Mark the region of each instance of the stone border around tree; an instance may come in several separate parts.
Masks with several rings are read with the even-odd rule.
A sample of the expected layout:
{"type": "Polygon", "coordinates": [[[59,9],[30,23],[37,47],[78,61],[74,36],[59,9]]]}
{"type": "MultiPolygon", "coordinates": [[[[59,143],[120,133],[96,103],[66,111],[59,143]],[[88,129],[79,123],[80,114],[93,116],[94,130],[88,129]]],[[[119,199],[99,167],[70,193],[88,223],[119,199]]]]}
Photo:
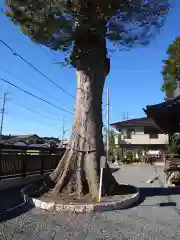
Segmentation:
{"type": "Polygon", "coordinates": [[[132,206],[138,202],[140,195],[140,190],[136,187],[134,187],[136,191],[136,193],[132,196],[129,198],[118,201],[107,202],[103,202],[91,204],[57,204],[53,202],[45,202],[35,198],[29,196],[31,195],[28,191],[28,186],[27,186],[21,190],[21,193],[24,199],[24,201],[38,208],[45,210],[56,212],[66,212],[66,211],[78,213],[98,212],[100,212],[118,210],[124,209],[132,206]]]}

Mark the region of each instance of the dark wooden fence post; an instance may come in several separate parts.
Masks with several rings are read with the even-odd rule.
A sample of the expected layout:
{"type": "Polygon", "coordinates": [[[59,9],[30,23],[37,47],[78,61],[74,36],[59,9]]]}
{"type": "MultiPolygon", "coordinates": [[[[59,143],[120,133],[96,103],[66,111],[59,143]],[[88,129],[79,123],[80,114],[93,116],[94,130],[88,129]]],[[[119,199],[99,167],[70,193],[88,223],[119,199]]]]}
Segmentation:
{"type": "Polygon", "coordinates": [[[22,177],[26,177],[26,148],[22,153],[22,177]]]}
{"type": "Polygon", "coordinates": [[[2,178],[2,147],[0,147],[0,182],[2,178]]]}
{"type": "Polygon", "coordinates": [[[44,153],[43,151],[44,150],[40,151],[41,157],[41,177],[45,176],[44,175],[44,155],[43,157],[44,153]]]}
{"type": "Polygon", "coordinates": [[[52,148],[41,148],[26,146],[5,145],[0,145],[0,180],[11,177],[17,177],[17,174],[23,178],[27,177],[29,173],[30,174],[37,174],[37,171],[43,177],[45,172],[49,170],[50,171],[54,170],[57,166],[62,157],[62,156],[65,151],[65,149],[61,148],[56,149],[52,148]],[[9,172],[4,172],[4,168],[3,170],[4,164],[4,153],[8,155],[5,156],[12,155],[13,155],[15,159],[15,164],[14,162],[15,167],[15,171],[10,174],[9,176],[9,172]],[[38,163],[37,163],[39,167],[35,167],[34,171],[29,163],[28,165],[29,160],[31,164],[31,157],[28,155],[32,153],[31,151],[33,150],[38,150],[42,152],[40,153],[39,154],[38,163]],[[48,158],[48,153],[49,155],[49,159],[47,159],[48,162],[46,167],[46,156],[48,158]],[[21,166],[18,165],[20,160],[21,166]]]}
{"type": "Polygon", "coordinates": [[[62,150],[59,150],[61,151],[57,153],[56,151],[56,156],[54,169],[57,167],[60,161],[60,157],[61,159],[63,155],[62,154],[62,150]]]}
{"type": "Polygon", "coordinates": [[[53,151],[51,147],[50,151],[49,151],[49,156],[52,156],[49,158],[51,160],[51,165],[52,166],[51,169],[54,169],[56,166],[54,166],[56,164],[56,162],[54,157],[55,155],[54,155],[56,152],[54,151],[54,154],[53,154],[53,151]],[[53,155],[52,154],[53,154],[53,155]]]}

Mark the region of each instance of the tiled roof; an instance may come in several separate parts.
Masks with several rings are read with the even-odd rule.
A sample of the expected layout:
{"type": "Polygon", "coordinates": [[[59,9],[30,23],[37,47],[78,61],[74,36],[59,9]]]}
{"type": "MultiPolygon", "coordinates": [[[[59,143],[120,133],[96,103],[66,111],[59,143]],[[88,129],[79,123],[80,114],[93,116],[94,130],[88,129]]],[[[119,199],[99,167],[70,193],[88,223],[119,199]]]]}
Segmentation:
{"type": "Polygon", "coordinates": [[[0,141],[4,141],[9,139],[13,136],[9,135],[1,135],[0,137],[0,141]]]}
{"type": "Polygon", "coordinates": [[[155,105],[150,105],[146,106],[146,109],[143,109],[147,116],[153,118],[153,119],[156,123],[164,132],[165,133],[173,134],[174,133],[180,132],[180,96],[178,96],[174,98],[155,105]]]}
{"type": "Polygon", "coordinates": [[[48,145],[44,144],[31,144],[28,146],[33,147],[48,147],[48,145]]]}
{"type": "Polygon", "coordinates": [[[33,136],[35,136],[39,137],[35,134],[30,134],[28,135],[22,135],[16,136],[16,139],[27,139],[33,136]]]}
{"type": "Polygon", "coordinates": [[[157,126],[151,118],[147,118],[143,117],[145,118],[139,118],[131,119],[119,122],[113,123],[112,122],[111,126],[121,128],[119,127],[128,126],[126,127],[131,126],[152,126],[156,127],[157,126]]]}
{"type": "Polygon", "coordinates": [[[23,141],[19,141],[13,144],[16,146],[27,146],[27,143],[23,141]]]}

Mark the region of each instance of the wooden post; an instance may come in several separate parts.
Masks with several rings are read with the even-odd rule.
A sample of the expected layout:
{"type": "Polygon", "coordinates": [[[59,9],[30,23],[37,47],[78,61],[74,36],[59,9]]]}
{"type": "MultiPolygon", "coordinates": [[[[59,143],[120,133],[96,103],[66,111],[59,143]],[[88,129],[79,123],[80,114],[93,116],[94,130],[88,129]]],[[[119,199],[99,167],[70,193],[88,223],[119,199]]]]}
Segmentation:
{"type": "Polygon", "coordinates": [[[23,178],[26,177],[26,150],[25,148],[24,153],[22,153],[22,176],[23,178]]]}
{"type": "MultiPolygon", "coordinates": [[[[166,168],[166,156],[163,152],[163,156],[164,166],[164,171],[166,168]]],[[[167,174],[166,172],[165,181],[165,186],[167,186],[167,174]]]]}
{"type": "Polygon", "coordinates": [[[53,169],[54,169],[58,166],[59,162],[61,159],[59,159],[59,155],[56,155],[56,157],[55,161],[52,162],[55,163],[55,167],[53,163],[53,169]],[[57,156],[58,156],[58,157],[57,158],[57,156]]]}
{"type": "Polygon", "coordinates": [[[103,168],[101,168],[100,171],[100,178],[99,191],[99,196],[98,200],[100,203],[101,199],[102,185],[103,173],[103,168]]]}
{"type": "Polygon", "coordinates": [[[101,199],[102,186],[103,174],[103,170],[106,166],[106,157],[104,156],[102,156],[100,160],[100,178],[99,189],[99,193],[98,200],[100,203],[101,199]]]}

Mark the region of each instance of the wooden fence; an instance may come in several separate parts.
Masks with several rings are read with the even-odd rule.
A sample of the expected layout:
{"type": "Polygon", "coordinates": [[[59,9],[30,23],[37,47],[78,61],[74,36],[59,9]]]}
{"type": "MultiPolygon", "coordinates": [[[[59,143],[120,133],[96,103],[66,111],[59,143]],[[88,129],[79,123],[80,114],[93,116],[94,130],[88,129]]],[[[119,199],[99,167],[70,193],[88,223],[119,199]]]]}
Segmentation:
{"type": "Polygon", "coordinates": [[[44,173],[49,172],[56,168],[56,167],[65,151],[65,148],[47,148],[41,147],[43,148],[24,146],[4,145],[0,145],[0,180],[7,178],[20,177],[20,176],[25,177],[29,175],[37,174],[41,174],[43,176],[44,173]]]}

